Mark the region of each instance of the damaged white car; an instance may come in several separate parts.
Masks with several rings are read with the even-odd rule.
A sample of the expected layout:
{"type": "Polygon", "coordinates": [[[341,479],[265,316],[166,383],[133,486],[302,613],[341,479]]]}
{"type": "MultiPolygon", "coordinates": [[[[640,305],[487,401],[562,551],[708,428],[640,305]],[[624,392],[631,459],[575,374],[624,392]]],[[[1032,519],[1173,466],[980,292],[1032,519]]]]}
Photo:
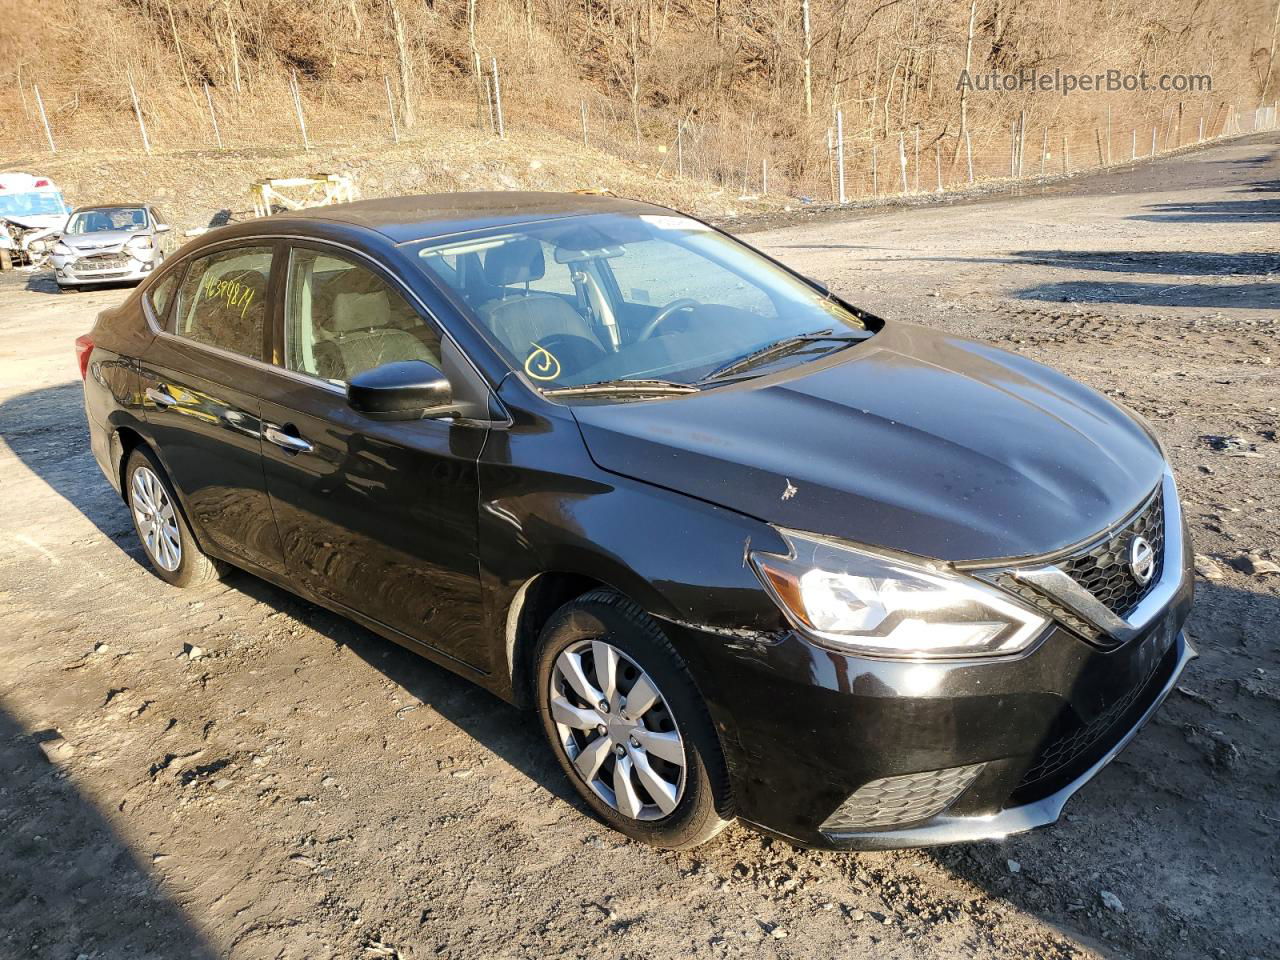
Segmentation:
{"type": "Polygon", "coordinates": [[[29,263],[38,266],[46,256],[55,236],[66,224],[70,211],[59,189],[50,178],[23,173],[0,173],[0,265],[6,269],[13,264],[29,263]]]}
{"type": "Polygon", "coordinates": [[[81,207],[72,213],[51,252],[56,282],[61,289],[77,289],[83,285],[98,283],[140,281],[162,263],[172,246],[170,228],[154,207],[143,203],[81,207]]]}

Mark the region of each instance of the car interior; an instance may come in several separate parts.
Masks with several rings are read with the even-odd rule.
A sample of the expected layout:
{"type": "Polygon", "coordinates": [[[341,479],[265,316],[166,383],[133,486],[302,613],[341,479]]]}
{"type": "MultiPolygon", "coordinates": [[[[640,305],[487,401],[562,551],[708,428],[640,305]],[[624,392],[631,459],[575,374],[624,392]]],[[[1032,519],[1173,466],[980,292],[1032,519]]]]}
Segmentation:
{"type": "Polygon", "coordinates": [[[702,303],[683,297],[661,304],[643,302],[648,291],[632,289],[625,293],[612,265],[642,245],[584,247],[581,243],[555,245],[528,235],[511,235],[476,244],[484,248],[424,257],[427,267],[470,306],[480,324],[488,330],[516,365],[523,364],[535,379],[577,383],[608,379],[640,369],[657,373],[677,360],[685,367],[690,356],[716,356],[730,329],[741,339],[746,329],[758,327],[763,337],[769,325],[764,314],[725,304],[702,303]],[[539,377],[526,362],[544,351],[554,355],[556,376],[539,377]]]}
{"type": "Polygon", "coordinates": [[[440,367],[439,340],[405,299],[372,272],[337,258],[297,249],[292,255],[287,312],[288,367],[336,382],[348,382],[354,375],[392,361],[421,360],[440,367]]]}

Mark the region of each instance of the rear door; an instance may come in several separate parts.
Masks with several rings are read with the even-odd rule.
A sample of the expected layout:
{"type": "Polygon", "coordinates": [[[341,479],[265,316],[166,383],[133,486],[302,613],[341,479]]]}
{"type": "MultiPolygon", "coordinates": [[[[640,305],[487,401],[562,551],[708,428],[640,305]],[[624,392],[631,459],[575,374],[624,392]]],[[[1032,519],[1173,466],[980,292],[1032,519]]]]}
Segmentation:
{"type": "Polygon", "coordinates": [[[477,548],[477,460],[488,432],[485,423],[446,420],[378,421],[356,412],[347,403],[344,384],[359,372],[394,361],[420,359],[442,368],[454,383],[455,350],[448,343],[443,353],[440,329],[412,305],[403,286],[373,262],[344,249],[299,242],[291,247],[282,266],[283,322],[278,371],[262,405],[265,473],[291,576],[306,587],[472,667],[489,669],[487,648],[479,641],[482,617],[477,548]]]}
{"type": "Polygon", "coordinates": [[[202,546],[245,566],[279,572],[284,570],[283,554],[266,491],[261,454],[260,392],[274,377],[265,361],[269,330],[268,292],[275,251],[273,243],[229,245],[191,259],[181,282],[164,332],[157,336],[141,359],[144,416],[154,445],[202,546]]]}

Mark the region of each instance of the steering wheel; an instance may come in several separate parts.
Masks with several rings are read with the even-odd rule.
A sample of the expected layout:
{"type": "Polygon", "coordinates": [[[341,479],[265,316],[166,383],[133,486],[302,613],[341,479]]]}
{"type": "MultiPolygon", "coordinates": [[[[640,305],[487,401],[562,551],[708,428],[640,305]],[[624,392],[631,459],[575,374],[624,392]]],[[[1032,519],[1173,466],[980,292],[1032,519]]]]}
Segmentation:
{"type": "Polygon", "coordinates": [[[637,343],[649,339],[660,325],[676,312],[701,305],[698,301],[688,298],[678,298],[661,307],[657,312],[646,324],[637,337],[637,343]]]}

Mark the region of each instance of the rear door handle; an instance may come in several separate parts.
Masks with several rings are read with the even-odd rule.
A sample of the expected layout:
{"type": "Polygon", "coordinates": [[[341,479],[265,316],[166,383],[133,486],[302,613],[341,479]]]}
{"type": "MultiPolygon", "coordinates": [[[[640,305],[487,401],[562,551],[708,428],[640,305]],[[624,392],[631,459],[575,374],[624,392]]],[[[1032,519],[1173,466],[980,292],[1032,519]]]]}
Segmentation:
{"type": "Polygon", "coordinates": [[[294,429],[290,424],[284,427],[272,424],[263,424],[263,435],[265,439],[289,453],[310,453],[314,448],[310,442],[287,430],[294,429]]]}
{"type": "Polygon", "coordinates": [[[173,396],[163,387],[148,387],[145,391],[145,396],[153,402],[159,409],[165,409],[176,404],[178,400],[173,396]]]}

